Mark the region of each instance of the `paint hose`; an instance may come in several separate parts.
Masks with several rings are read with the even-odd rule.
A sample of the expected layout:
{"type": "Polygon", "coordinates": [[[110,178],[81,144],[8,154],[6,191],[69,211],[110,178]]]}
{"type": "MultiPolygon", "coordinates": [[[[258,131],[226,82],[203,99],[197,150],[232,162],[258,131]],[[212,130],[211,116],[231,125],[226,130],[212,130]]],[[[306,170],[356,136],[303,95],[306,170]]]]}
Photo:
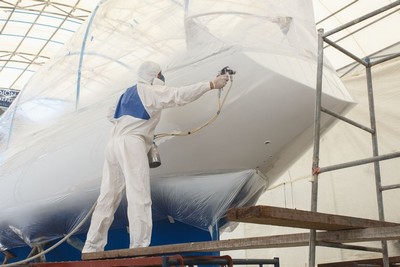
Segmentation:
{"type": "Polygon", "coordinates": [[[230,80],[230,85],[222,101],[221,100],[221,90],[223,89],[219,89],[218,96],[218,109],[215,115],[208,120],[207,122],[200,126],[192,129],[188,131],[183,131],[171,133],[165,133],[155,134],[154,136],[154,140],[164,137],[185,136],[190,135],[202,129],[211,124],[217,119],[220,114],[228,95],[232,87],[233,81],[233,74],[229,74],[230,80]]]}

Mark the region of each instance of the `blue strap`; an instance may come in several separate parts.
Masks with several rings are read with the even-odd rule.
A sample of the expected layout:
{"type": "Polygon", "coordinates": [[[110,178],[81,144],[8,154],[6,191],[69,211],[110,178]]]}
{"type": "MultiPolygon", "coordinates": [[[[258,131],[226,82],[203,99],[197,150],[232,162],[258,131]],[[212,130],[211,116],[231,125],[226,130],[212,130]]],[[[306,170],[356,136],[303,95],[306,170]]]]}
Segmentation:
{"type": "Polygon", "coordinates": [[[134,85],[126,90],[126,91],[120,98],[115,111],[114,118],[117,119],[124,115],[127,115],[132,116],[139,119],[149,120],[151,118],[150,117],[143,104],[138,94],[137,89],[137,85],[134,85]]]}

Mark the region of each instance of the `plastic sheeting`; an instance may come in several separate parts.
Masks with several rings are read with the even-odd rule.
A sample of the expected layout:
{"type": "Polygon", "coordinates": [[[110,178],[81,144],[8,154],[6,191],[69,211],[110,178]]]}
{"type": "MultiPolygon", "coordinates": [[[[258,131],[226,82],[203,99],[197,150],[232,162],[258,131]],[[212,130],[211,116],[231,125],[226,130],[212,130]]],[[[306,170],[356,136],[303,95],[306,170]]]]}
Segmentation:
{"type": "MultiPolygon", "coordinates": [[[[170,204],[181,198],[170,195],[166,214],[173,214],[181,220],[203,229],[218,221],[226,208],[232,196],[228,194],[222,199],[210,196],[208,191],[227,189],[236,176],[229,174],[247,170],[257,170],[273,180],[280,173],[310,145],[313,120],[316,68],[316,37],[311,3],[307,1],[166,1],[138,1],[111,0],[100,2],[92,17],[59,53],[36,73],[0,120],[0,187],[2,191],[0,198],[0,230],[15,238],[5,248],[24,243],[29,244],[56,238],[73,228],[93,203],[100,180],[105,146],[111,125],[106,118],[108,109],[125,89],[135,83],[135,69],[144,60],[153,60],[162,64],[168,85],[179,86],[213,78],[220,69],[228,65],[237,71],[230,90],[226,88],[221,92],[222,96],[229,95],[222,111],[215,122],[198,133],[185,137],[158,139],[162,162],[162,166],[152,171],[152,180],[163,177],[174,177],[187,185],[184,190],[175,190],[180,187],[174,182],[164,187],[178,196],[197,189],[199,180],[183,179],[199,173],[208,179],[197,199],[212,200],[211,208],[205,208],[200,226],[188,211],[199,206],[189,207],[181,213],[180,208],[189,203],[196,204],[187,200],[170,204]],[[59,230],[50,232],[51,226],[59,230]]],[[[156,132],[168,132],[189,130],[202,124],[217,113],[218,93],[215,89],[194,103],[181,108],[165,111],[156,132]]],[[[351,96],[327,63],[324,72],[324,102],[327,108],[342,114],[353,104],[351,96]]],[[[250,195],[261,185],[253,181],[239,191],[233,204],[257,195],[250,195]]],[[[333,120],[324,118],[323,125],[326,130],[333,120]]],[[[162,197],[157,193],[154,198],[162,197]]]]}
{"type": "MultiPolygon", "coordinates": [[[[267,180],[254,170],[248,170],[239,172],[208,175],[199,175],[175,177],[161,177],[151,179],[153,221],[169,219],[172,224],[174,220],[187,224],[212,233],[211,229],[216,226],[221,227],[227,226],[224,217],[229,208],[253,205],[264,191],[267,185],[267,180]]],[[[97,198],[99,191],[99,187],[83,192],[74,192],[67,196],[50,198],[40,202],[28,203],[20,207],[3,208],[0,217],[0,251],[28,245],[32,247],[39,244],[60,238],[65,234],[71,231],[86,215],[97,198]]],[[[127,226],[126,201],[124,198],[115,216],[115,221],[111,228],[123,228],[127,226]]],[[[88,221],[78,233],[86,232],[89,225],[88,221]]],[[[235,225],[230,225],[231,229],[235,225]]]]}
{"type": "Polygon", "coordinates": [[[217,225],[223,227],[225,222],[220,222],[230,207],[239,207],[253,205],[267,186],[267,180],[254,170],[248,170],[243,172],[233,173],[227,173],[211,175],[199,175],[188,177],[162,177],[152,179],[152,200],[156,203],[153,208],[153,216],[155,220],[165,218],[169,216],[181,222],[198,227],[203,230],[209,230],[210,227],[217,225]]]}
{"type": "MultiPolygon", "coordinates": [[[[138,1],[127,2],[111,0],[100,2],[98,7],[93,12],[92,19],[80,28],[69,43],[53,58],[31,78],[16,102],[1,118],[1,150],[27,140],[29,135],[45,130],[56,121],[62,120],[77,109],[81,110],[99,103],[105,103],[110,97],[114,97],[135,81],[135,71],[138,64],[147,59],[155,60],[163,65],[166,73],[191,65],[197,64],[214,55],[226,53],[233,54],[236,50],[253,52],[256,59],[259,52],[292,57],[314,62],[316,58],[316,50],[315,27],[313,23],[312,5],[306,1],[299,2],[294,9],[292,1],[282,1],[278,3],[267,1],[261,3],[254,1],[243,3],[239,1],[158,1],[145,3],[138,1]]],[[[215,75],[218,69],[196,73],[195,77],[183,77],[179,74],[179,83],[184,84],[215,75]]],[[[325,89],[333,96],[352,101],[338,81],[332,81],[334,90],[325,89]]],[[[276,71],[283,75],[295,75],[297,69],[288,70],[286,66],[275,65],[276,71]]],[[[169,80],[173,80],[175,75],[170,74],[169,80]]],[[[267,58],[257,58],[260,60],[272,60],[267,58]]]]}

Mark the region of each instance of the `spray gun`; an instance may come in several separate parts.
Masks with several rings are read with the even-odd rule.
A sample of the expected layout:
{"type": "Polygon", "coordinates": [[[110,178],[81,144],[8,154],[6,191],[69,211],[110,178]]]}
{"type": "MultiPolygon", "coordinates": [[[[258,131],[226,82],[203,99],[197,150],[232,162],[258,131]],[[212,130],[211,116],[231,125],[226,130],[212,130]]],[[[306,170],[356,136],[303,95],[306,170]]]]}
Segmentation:
{"type": "MultiPolygon", "coordinates": [[[[232,78],[233,75],[236,74],[236,71],[229,68],[229,66],[227,66],[223,68],[220,71],[218,76],[221,75],[228,74],[230,78],[231,83],[233,79],[232,78]]],[[[219,99],[221,96],[222,89],[219,89],[218,94],[219,99]]]]}
{"type": "Polygon", "coordinates": [[[228,67],[230,66],[225,66],[227,67],[222,68],[220,72],[219,71],[219,75],[222,75],[227,74],[232,75],[236,74],[236,71],[233,70],[228,67]]]}

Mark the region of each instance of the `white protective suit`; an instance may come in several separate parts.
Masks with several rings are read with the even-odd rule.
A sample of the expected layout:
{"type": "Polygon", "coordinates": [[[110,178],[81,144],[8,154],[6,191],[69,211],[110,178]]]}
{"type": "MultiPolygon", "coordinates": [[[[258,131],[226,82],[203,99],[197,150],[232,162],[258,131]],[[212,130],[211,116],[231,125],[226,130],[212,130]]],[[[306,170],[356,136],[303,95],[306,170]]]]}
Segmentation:
{"type": "MultiPolygon", "coordinates": [[[[94,210],[83,253],[103,251],[107,241],[107,235],[109,228],[113,221],[115,212],[118,207],[123,196],[123,192],[126,191],[130,239],[130,248],[143,247],[149,246],[151,238],[152,224],[149,166],[147,155],[153,141],[154,131],[156,126],[160,119],[162,109],[186,104],[197,99],[206,92],[210,90],[210,86],[210,82],[203,82],[178,88],[161,85],[154,85],[157,76],[160,72],[160,66],[153,62],[144,62],[138,70],[138,81],[136,95],[136,102],[134,108],[130,109],[134,104],[130,103],[130,107],[117,116],[122,96],[112,119],[114,126],[111,139],[107,144],[105,161],[100,191],[95,210],[94,210]],[[128,115],[124,113],[139,109],[139,114],[128,115]]],[[[215,80],[211,84],[215,88],[215,80]]]]}

